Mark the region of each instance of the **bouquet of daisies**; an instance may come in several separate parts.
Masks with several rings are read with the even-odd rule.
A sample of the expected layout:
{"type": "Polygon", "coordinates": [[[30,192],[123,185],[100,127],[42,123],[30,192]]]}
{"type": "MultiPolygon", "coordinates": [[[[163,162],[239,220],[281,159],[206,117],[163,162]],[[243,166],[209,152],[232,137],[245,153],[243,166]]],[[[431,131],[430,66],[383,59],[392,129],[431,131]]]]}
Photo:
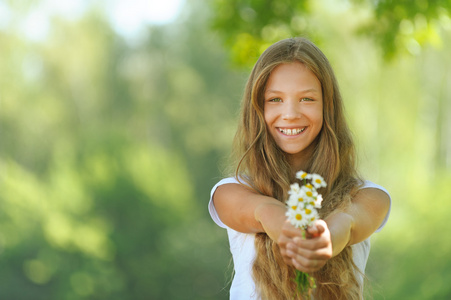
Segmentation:
{"type": "MultiPolygon", "coordinates": [[[[290,186],[289,195],[287,202],[286,200],[287,208],[286,216],[292,225],[303,230],[303,236],[305,239],[305,231],[314,221],[319,219],[319,215],[317,209],[321,208],[322,199],[322,195],[317,193],[317,189],[328,186],[327,185],[323,178],[317,174],[309,174],[303,171],[296,172],[296,178],[300,180],[303,184],[295,183],[290,186]]],[[[307,298],[312,288],[316,287],[314,278],[309,275],[309,274],[296,270],[296,276],[295,280],[297,285],[298,291],[307,298]]]]}

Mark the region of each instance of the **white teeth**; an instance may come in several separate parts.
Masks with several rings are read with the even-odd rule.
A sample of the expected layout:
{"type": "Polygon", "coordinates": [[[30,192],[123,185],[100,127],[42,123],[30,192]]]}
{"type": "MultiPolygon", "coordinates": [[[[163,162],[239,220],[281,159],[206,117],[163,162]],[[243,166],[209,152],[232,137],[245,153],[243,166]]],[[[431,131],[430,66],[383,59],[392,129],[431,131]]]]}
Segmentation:
{"type": "Polygon", "coordinates": [[[285,129],[279,128],[279,131],[286,135],[296,135],[302,132],[307,128],[305,126],[304,128],[300,129],[302,128],[292,129],[285,129]]]}

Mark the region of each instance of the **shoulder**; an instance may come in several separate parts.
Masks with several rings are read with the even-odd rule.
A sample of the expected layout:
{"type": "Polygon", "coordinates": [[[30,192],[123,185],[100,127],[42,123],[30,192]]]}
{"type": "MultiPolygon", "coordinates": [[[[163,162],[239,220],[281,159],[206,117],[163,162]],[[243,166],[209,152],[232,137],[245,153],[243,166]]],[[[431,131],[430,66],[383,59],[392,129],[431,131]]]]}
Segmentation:
{"type": "Polygon", "coordinates": [[[391,206],[391,198],[389,192],[383,187],[370,181],[366,180],[367,181],[364,181],[357,194],[359,199],[360,198],[364,198],[373,200],[372,203],[379,206],[384,207],[388,209],[389,206],[391,206]]]}
{"type": "Polygon", "coordinates": [[[377,228],[376,232],[381,230],[385,225],[388,220],[390,214],[391,208],[391,198],[389,192],[383,187],[370,181],[364,181],[362,185],[357,193],[353,199],[353,204],[358,206],[364,209],[377,219],[379,224],[377,228]]]}
{"type": "Polygon", "coordinates": [[[383,192],[390,198],[389,192],[385,188],[380,185],[377,184],[373,182],[368,180],[364,180],[360,188],[361,190],[368,189],[378,190],[383,192]]]}
{"type": "Polygon", "coordinates": [[[240,181],[236,179],[238,178],[232,177],[227,177],[229,178],[224,178],[219,181],[219,182],[214,185],[211,191],[211,192],[210,196],[212,197],[218,188],[219,187],[226,184],[240,184],[240,181]]]}
{"type": "Polygon", "coordinates": [[[226,177],[228,178],[224,178],[219,181],[216,185],[219,186],[224,184],[233,183],[239,183],[239,180],[235,177],[226,177]]]}
{"type": "Polygon", "coordinates": [[[240,184],[240,181],[236,179],[238,178],[232,177],[227,177],[229,178],[224,178],[214,185],[210,193],[210,199],[208,205],[208,209],[211,216],[214,222],[219,226],[223,228],[228,228],[223,222],[220,217],[218,213],[217,207],[215,206],[214,197],[218,188],[222,186],[226,186],[232,184],[240,184]]]}
{"type": "Polygon", "coordinates": [[[358,192],[354,198],[353,202],[365,203],[364,204],[373,211],[379,212],[384,215],[388,212],[391,205],[391,199],[389,195],[385,192],[379,189],[375,188],[366,188],[358,191],[358,192]]]}

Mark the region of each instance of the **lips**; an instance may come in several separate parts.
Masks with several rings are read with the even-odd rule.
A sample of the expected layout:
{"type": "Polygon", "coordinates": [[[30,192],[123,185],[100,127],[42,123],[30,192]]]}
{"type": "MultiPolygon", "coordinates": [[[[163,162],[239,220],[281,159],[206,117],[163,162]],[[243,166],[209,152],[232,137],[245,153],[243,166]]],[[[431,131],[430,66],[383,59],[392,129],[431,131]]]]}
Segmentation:
{"type": "Polygon", "coordinates": [[[278,130],[285,135],[292,136],[297,135],[305,131],[307,127],[297,128],[280,128],[279,126],[278,130]]]}

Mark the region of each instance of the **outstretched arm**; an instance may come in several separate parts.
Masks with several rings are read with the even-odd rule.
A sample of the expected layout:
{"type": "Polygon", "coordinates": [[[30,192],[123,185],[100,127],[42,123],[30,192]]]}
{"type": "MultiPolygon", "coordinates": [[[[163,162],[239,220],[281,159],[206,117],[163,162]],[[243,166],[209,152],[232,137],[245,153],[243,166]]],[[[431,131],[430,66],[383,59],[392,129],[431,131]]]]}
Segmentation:
{"type": "Polygon", "coordinates": [[[286,209],[284,204],[273,198],[261,195],[251,188],[238,184],[231,183],[231,184],[220,185],[213,196],[213,200],[215,208],[221,221],[229,227],[237,231],[245,233],[258,233],[263,232],[267,233],[270,238],[276,241],[279,237],[284,223],[286,219],[285,215],[286,209]]]}
{"type": "Polygon", "coordinates": [[[326,218],[332,237],[333,247],[333,257],[341,252],[346,246],[356,244],[365,240],[379,228],[388,212],[390,205],[390,197],[384,192],[375,188],[366,188],[360,190],[352,200],[351,204],[344,212],[340,212],[333,214],[326,218]]]}
{"type": "Polygon", "coordinates": [[[381,224],[389,208],[389,196],[377,189],[363,189],[358,192],[347,210],[330,215],[325,221],[320,220],[308,230],[309,239],[303,239],[301,230],[295,228],[286,221],[285,213],[286,209],[284,204],[271,197],[262,196],[250,188],[237,184],[224,184],[217,189],[213,198],[215,207],[222,222],[234,230],[245,233],[251,233],[266,232],[270,238],[278,243],[286,263],[293,265],[298,269],[304,272],[312,272],[321,268],[328,259],[338,254],[347,246],[363,241],[373,233],[381,224]]]}
{"type": "Polygon", "coordinates": [[[305,272],[312,272],[321,268],[327,261],[327,256],[333,257],[339,254],[346,246],[355,244],[364,240],[374,233],[381,224],[389,209],[390,204],[390,200],[387,194],[379,189],[368,188],[360,190],[352,200],[351,204],[345,211],[334,213],[326,218],[325,221],[319,220],[311,227],[307,231],[312,238],[308,239],[299,238],[294,230],[289,226],[284,227],[278,241],[285,262],[293,265],[298,269],[305,272]]]}
{"type": "Polygon", "coordinates": [[[237,231],[245,233],[254,233],[265,232],[273,240],[279,244],[282,256],[287,264],[293,265],[298,269],[304,272],[312,272],[317,270],[323,266],[332,256],[332,245],[331,236],[325,222],[321,220],[319,221],[322,226],[318,225],[311,229],[309,239],[303,240],[303,232],[289,223],[285,215],[286,211],[286,205],[270,197],[264,196],[245,186],[237,184],[225,184],[218,187],[213,197],[213,201],[220,220],[229,227],[237,231]],[[296,242],[303,241],[299,244],[296,242]]]}

